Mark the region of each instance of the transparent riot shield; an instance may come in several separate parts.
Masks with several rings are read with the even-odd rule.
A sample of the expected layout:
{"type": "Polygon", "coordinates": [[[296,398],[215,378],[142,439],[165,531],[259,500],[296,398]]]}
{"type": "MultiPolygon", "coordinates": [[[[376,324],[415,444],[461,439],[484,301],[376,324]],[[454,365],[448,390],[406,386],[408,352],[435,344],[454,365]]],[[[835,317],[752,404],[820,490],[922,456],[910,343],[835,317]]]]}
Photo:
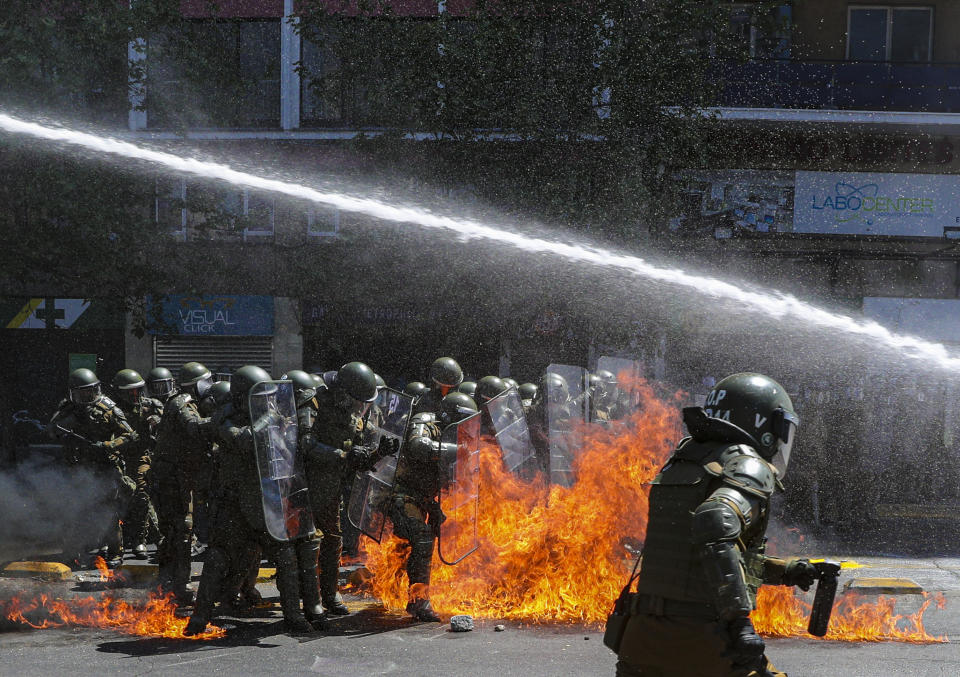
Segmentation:
{"type": "Polygon", "coordinates": [[[489,401],[484,405],[490,418],[505,466],[510,472],[519,473],[526,469],[530,469],[534,462],[535,452],[520,397],[515,387],[511,387],[489,401]]]}
{"type": "Polygon", "coordinates": [[[256,384],[249,390],[248,403],[261,490],[262,507],[267,530],[270,536],[279,541],[287,541],[314,534],[314,523],[311,511],[302,461],[298,456],[298,434],[296,406],[292,381],[264,381],[256,384]]]}
{"type": "Polygon", "coordinates": [[[583,445],[583,434],[589,411],[588,372],[582,367],[567,365],[550,364],[546,372],[560,375],[564,381],[560,383],[555,379],[547,379],[547,412],[548,440],[550,451],[550,482],[569,487],[574,483],[573,461],[579,454],[583,445]]]}
{"type": "MultiPolygon", "coordinates": [[[[385,517],[389,512],[389,506],[392,498],[398,460],[396,456],[389,456],[381,459],[371,471],[358,472],[355,476],[347,513],[350,523],[366,535],[379,543],[382,539],[385,527],[388,521],[385,517]]],[[[413,397],[384,387],[380,392],[375,406],[369,417],[364,436],[367,443],[374,447],[385,437],[399,440],[401,447],[405,438],[414,402],[413,397]]]]}
{"type": "Polygon", "coordinates": [[[440,464],[444,479],[440,492],[440,508],[444,516],[439,528],[438,550],[441,560],[448,565],[457,564],[479,547],[478,524],[479,498],[479,442],[481,426],[480,412],[445,428],[441,435],[440,450],[440,464]]]}
{"type": "Polygon", "coordinates": [[[601,356],[597,362],[597,371],[605,370],[614,374],[618,382],[616,395],[611,397],[612,401],[602,404],[611,415],[611,420],[619,420],[630,417],[639,407],[639,397],[638,386],[642,377],[642,367],[639,361],[619,357],[601,356]]]}

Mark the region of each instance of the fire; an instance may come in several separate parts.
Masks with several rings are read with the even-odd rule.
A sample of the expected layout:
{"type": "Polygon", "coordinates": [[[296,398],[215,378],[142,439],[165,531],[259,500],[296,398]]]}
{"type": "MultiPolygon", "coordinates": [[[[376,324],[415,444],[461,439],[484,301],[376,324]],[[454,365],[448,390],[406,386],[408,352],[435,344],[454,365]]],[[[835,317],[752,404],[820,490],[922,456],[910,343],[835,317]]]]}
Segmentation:
{"type": "MultiPolygon", "coordinates": [[[[933,602],[941,609],[945,607],[945,599],[942,593],[935,595],[924,594],[924,601],[918,611],[909,615],[895,614],[896,599],[881,595],[875,603],[867,602],[857,593],[846,593],[835,602],[826,639],[845,641],[877,641],[892,640],[915,643],[947,642],[947,638],[928,634],[923,624],[923,615],[933,602]]],[[[757,610],[751,615],[757,631],[765,635],[776,637],[791,637],[804,636],[812,638],[806,631],[811,606],[795,594],[794,589],[781,586],[764,586],[760,591],[757,610]]]]}
{"type": "MultiPolygon", "coordinates": [[[[527,482],[504,470],[497,448],[487,441],[481,445],[480,514],[478,524],[481,548],[454,567],[442,565],[435,551],[430,592],[433,606],[443,614],[467,613],[480,617],[542,623],[578,623],[601,626],[629,575],[633,561],[623,544],[644,539],[648,504],[647,486],[671,453],[680,434],[680,394],[658,396],[651,385],[643,381],[636,386],[642,406],[626,428],[587,427],[584,449],[576,464],[578,481],[570,488],[546,484],[542,478],[527,482]]],[[[922,617],[931,599],[915,614],[905,618],[894,613],[894,599],[883,598],[873,605],[845,595],[838,602],[828,639],[863,640],[941,641],[923,631],[922,617]]],[[[365,539],[367,566],[373,575],[368,588],[389,610],[402,611],[408,600],[406,572],[403,567],[410,546],[391,535],[380,544],[365,539]]],[[[771,636],[805,636],[810,607],[784,587],[766,587],[762,592],[755,618],[761,632],[771,636]]]]}
{"type": "Polygon", "coordinates": [[[152,593],[144,605],[135,605],[111,596],[96,598],[91,596],[72,599],[55,599],[43,594],[27,602],[17,597],[8,600],[0,600],[0,618],[38,629],[61,627],[93,627],[111,629],[130,635],[184,639],[212,639],[225,636],[226,630],[210,625],[201,635],[185,637],[183,631],[189,619],[175,616],[176,606],[171,597],[152,593]]]}

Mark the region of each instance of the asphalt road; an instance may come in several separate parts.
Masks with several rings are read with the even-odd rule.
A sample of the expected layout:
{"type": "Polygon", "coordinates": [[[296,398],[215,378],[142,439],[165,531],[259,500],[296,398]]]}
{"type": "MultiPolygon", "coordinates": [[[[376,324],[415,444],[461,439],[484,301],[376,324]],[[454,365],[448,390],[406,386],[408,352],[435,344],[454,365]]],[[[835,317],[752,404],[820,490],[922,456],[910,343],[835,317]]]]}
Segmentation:
{"type": "MultiPolygon", "coordinates": [[[[474,632],[453,634],[446,624],[417,624],[404,617],[390,614],[371,602],[355,598],[348,600],[354,614],[335,621],[328,632],[298,637],[285,634],[278,610],[264,612],[266,617],[228,620],[228,636],[220,640],[200,641],[141,638],[90,628],[29,630],[0,626],[0,675],[248,675],[322,675],[328,677],[386,674],[454,677],[495,676],[613,675],[615,657],[602,643],[598,628],[526,626],[508,623],[502,632],[495,631],[498,620],[477,620],[474,632]]],[[[916,645],[897,642],[855,643],[794,639],[768,639],[768,656],[792,677],[820,677],[838,675],[857,677],[960,675],[960,647],[956,642],[916,645]]],[[[857,561],[868,566],[848,573],[860,577],[909,577],[931,592],[943,592],[947,600],[946,609],[929,609],[924,618],[928,633],[960,638],[960,559],[918,559],[864,558],[857,561]]],[[[72,582],[54,583],[0,581],[0,599],[15,587],[69,594],[76,587],[72,582]]],[[[922,601],[917,595],[899,595],[897,612],[912,613],[922,601]]],[[[260,587],[268,597],[276,593],[270,585],[260,587]]]]}

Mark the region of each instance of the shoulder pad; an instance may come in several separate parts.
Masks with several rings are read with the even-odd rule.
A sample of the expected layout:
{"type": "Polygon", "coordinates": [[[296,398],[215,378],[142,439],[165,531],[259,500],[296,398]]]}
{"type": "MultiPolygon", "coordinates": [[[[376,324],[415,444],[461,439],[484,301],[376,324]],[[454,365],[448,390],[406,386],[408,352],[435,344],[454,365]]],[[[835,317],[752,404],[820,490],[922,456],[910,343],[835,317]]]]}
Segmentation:
{"type": "Polygon", "coordinates": [[[774,492],[776,485],[775,473],[768,463],[754,453],[753,455],[743,454],[727,459],[723,466],[723,483],[762,498],[769,498],[774,492]]]}
{"type": "Polygon", "coordinates": [[[436,422],[436,417],[434,413],[430,412],[422,412],[414,415],[411,419],[411,425],[420,424],[428,424],[436,422]]]}
{"type": "Polygon", "coordinates": [[[108,397],[106,395],[102,395],[95,403],[95,406],[105,411],[110,411],[116,408],[116,404],[108,397]]]}

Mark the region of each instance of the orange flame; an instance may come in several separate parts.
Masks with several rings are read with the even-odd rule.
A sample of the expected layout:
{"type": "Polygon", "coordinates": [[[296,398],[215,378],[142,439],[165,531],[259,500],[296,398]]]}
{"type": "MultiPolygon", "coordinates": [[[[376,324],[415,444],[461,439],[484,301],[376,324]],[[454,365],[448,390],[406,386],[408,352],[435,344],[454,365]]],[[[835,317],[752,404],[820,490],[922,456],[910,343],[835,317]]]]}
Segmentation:
{"type": "MultiPolygon", "coordinates": [[[[543,623],[580,623],[602,626],[628,576],[633,560],[623,545],[631,540],[644,540],[649,498],[646,487],[672,452],[680,432],[679,393],[659,397],[649,383],[642,381],[633,386],[642,406],[625,426],[587,426],[584,449],[575,465],[578,480],[571,488],[545,484],[543,477],[528,482],[504,470],[498,449],[487,440],[481,443],[480,472],[479,549],[455,567],[442,565],[435,551],[430,589],[433,607],[445,614],[468,613],[481,617],[543,623]]],[[[845,596],[839,602],[828,639],[893,639],[919,642],[940,641],[923,631],[922,616],[929,604],[907,619],[894,614],[894,600],[885,598],[873,605],[845,596]]],[[[368,589],[389,609],[400,612],[408,601],[405,565],[409,544],[392,536],[379,545],[365,538],[366,563],[373,576],[368,589]]],[[[809,607],[784,587],[763,588],[755,618],[761,632],[774,636],[805,636],[809,607]]]]}
{"type": "Polygon", "coordinates": [[[109,581],[115,578],[115,572],[109,569],[103,557],[97,556],[94,561],[94,565],[101,577],[103,581],[109,581]]]}
{"type": "Polygon", "coordinates": [[[185,636],[183,632],[189,619],[175,616],[177,607],[170,596],[162,596],[152,593],[144,605],[135,605],[111,596],[99,598],[89,597],[70,599],[55,599],[43,594],[29,601],[24,601],[17,597],[0,602],[0,618],[39,629],[69,626],[106,628],[132,635],[184,639],[212,639],[225,636],[226,630],[209,624],[203,633],[195,636],[185,636]]]}

